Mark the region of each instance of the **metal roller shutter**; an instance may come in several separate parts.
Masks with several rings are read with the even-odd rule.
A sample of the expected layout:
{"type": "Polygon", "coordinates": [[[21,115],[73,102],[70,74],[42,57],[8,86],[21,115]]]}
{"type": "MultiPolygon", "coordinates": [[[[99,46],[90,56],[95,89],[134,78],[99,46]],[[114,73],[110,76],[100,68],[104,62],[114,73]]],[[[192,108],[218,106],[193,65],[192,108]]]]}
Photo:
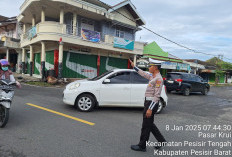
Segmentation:
{"type": "Polygon", "coordinates": [[[45,70],[49,70],[53,69],[54,71],[54,51],[49,51],[47,52],[46,53],[46,59],[45,66],[45,70]]]}
{"type": "Polygon", "coordinates": [[[100,72],[100,75],[106,72],[107,71],[109,71],[115,69],[127,69],[128,65],[128,59],[124,59],[118,58],[109,57],[101,56],[100,72]]]}
{"type": "Polygon", "coordinates": [[[69,52],[64,52],[63,61],[63,69],[62,74],[64,78],[92,78],[96,76],[97,76],[97,56],[95,55],[88,55],[75,53],[69,52]]]}
{"type": "Polygon", "coordinates": [[[41,54],[40,53],[36,53],[34,59],[34,74],[40,75],[41,67],[41,54]]]}

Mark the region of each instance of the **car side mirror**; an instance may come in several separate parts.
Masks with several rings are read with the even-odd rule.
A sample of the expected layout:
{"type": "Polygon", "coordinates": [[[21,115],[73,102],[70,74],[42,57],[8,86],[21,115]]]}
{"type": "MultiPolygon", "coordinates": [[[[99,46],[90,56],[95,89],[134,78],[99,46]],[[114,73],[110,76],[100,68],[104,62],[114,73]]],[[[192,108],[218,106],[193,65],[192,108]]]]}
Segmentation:
{"type": "Polygon", "coordinates": [[[106,79],[102,82],[105,84],[107,84],[111,82],[110,79],[106,79]]]}

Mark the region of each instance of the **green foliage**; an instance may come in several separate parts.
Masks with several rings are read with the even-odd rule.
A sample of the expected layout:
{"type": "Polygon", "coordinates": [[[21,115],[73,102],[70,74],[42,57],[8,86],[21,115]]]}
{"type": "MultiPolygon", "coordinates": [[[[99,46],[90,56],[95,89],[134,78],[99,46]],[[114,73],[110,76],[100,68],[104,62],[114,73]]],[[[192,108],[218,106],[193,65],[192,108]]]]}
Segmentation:
{"type": "Polygon", "coordinates": [[[232,63],[224,62],[220,63],[220,65],[221,69],[226,70],[232,70],[232,63]]]}
{"type": "Polygon", "coordinates": [[[217,69],[217,70],[221,71],[219,70],[232,70],[232,63],[226,62],[225,62],[222,60],[216,57],[214,57],[206,61],[208,63],[212,65],[216,65],[217,69]]]}
{"type": "Polygon", "coordinates": [[[226,70],[232,70],[232,63],[226,62],[225,62],[222,60],[216,57],[214,57],[206,61],[208,63],[212,65],[215,65],[216,66],[215,75],[216,76],[215,80],[215,84],[219,84],[218,83],[220,79],[220,77],[224,75],[226,70]]]}
{"type": "Polygon", "coordinates": [[[216,77],[218,77],[225,73],[225,72],[221,70],[217,70],[215,71],[216,73],[216,77]]]}

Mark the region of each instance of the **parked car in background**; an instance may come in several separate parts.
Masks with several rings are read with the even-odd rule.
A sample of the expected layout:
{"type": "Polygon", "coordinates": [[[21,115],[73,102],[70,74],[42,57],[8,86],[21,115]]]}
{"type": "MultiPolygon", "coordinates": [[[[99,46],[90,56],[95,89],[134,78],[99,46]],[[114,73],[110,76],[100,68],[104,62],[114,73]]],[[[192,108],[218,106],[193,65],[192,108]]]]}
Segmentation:
{"type": "Polygon", "coordinates": [[[183,94],[183,95],[187,96],[192,92],[200,92],[204,95],[207,95],[210,89],[210,85],[201,78],[200,76],[188,73],[178,72],[169,72],[164,80],[165,80],[164,83],[167,89],[167,92],[175,91],[178,92],[182,92],[183,94]]]}
{"type": "MultiPolygon", "coordinates": [[[[109,71],[105,73],[100,76],[90,79],[76,81],[67,85],[63,93],[63,102],[66,104],[75,106],[79,110],[85,112],[91,111],[95,106],[121,107],[144,107],[145,90],[149,81],[138,74],[135,70],[129,69],[116,69],[118,70],[109,71]]],[[[160,101],[157,113],[160,113],[167,104],[168,98],[166,94],[165,86],[163,86],[162,89],[160,101]]]]}

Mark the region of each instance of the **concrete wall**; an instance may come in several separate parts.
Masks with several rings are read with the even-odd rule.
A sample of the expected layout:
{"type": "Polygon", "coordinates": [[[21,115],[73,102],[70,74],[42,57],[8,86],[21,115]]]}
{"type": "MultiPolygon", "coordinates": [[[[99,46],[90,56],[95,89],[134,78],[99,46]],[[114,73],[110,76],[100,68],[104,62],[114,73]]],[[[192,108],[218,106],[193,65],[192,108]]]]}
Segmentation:
{"type": "Polygon", "coordinates": [[[116,13],[116,11],[112,12],[114,15],[114,19],[123,23],[128,24],[132,26],[136,27],[136,23],[132,20],[129,19],[134,19],[133,17],[125,7],[118,9],[116,13]],[[126,17],[122,16],[121,14],[125,15],[126,17]],[[117,13],[119,12],[122,14],[117,13]],[[127,16],[129,18],[126,18],[127,16]]]}
{"type": "MultiPolygon", "coordinates": [[[[116,36],[116,27],[119,27],[114,25],[112,25],[111,22],[102,21],[101,24],[101,31],[104,36],[107,35],[116,36]]],[[[133,29],[125,28],[127,27],[122,27],[123,30],[125,34],[124,33],[124,38],[128,40],[135,40],[135,34],[133,29]]]]}
{"type": "MultiPolygon", "coordinates": [[[[117,36],[116,35],[116,27],[120,27],[121,26],[117,26],[113,25],[112,24],[111,22],[103,21],[99,21],[92,19],[87,18],[82,16],[77,16],[77,27],[78,31],[77,35],[80,36],[81,34],[81,19],[84,18],[88,20],[90,20],[94,21],[94,30],[101,33],[101,40],[104,41],[105,35],[117,36]]],[[[132,29],[124,27],[121,27],[125,34],[124,33],[124,38],[128,40],[135,40],[135,31],[132,29]]],[[[71,31],[68,30],[72,28],[72,24],[71,22],[73,18],[73,14],[71,13],[66,13],[65,16],[65,24],[67,24],[67,30],[71,35],[71,31]]]]}

